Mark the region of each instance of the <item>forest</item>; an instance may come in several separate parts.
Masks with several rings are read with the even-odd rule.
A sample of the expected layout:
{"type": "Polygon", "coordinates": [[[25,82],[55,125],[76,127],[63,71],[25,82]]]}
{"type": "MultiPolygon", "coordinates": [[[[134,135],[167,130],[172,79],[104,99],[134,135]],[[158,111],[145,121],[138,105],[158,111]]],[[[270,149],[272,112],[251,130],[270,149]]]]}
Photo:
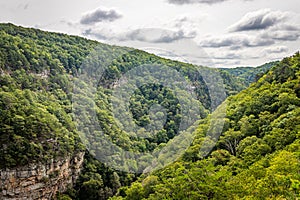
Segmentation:
{"type": "MultiPolygon", "coordinates": [[[[108,45],[76,36],[47,32],[35,29],[19,27],[12,24],[0,24],[0,119],[0,169],[13,168],[33,163],[43,163],[52,158],[64,157],[82,151],[86,152],[82,172],[75,186],[68,189],[65,193],[55,195],[59,199],[131,199],[300,199],[300,145],[299,141],[300,127],[300,56],[299,52],[278,62],[271,62],[256,68],[213,69],[166,59],[136,49],[108,45]],[[167,87],[155,83],[141,86],[132,95],[129,100],[129,110],[124,112],[118,107],[123,118],[132,115],[132,121],[124,121],[124,127],[134,127],[136,123],[141,128],[128,130],[121,127],[115,118],[112,105],[122,105],[120,99],[115,97],[113,92],[124,74],[139,67],[150,65],[164,66],[168,69],[180,73],[189,84],[193,86],[196,99],[179,98],[167,87]],[[198,124],[194,126],[192,143],[177,160],[160,169],[145,173],[140,172],[147,167],[146,157],[142,157],[138,160],[131,158],[124,161],[121,153],[114,155],[107,163],[117,163],[126,170],[116,170],[96,156],[110,153],[111,149],[101,138],[105,137],[112,143],[129,152],[151,153],[162,149],[179,134],[181,121],[189,121],[193,115],[198,124]],[[215,146],[205,156],[201,154],[202,147],[212,138],[205,137],[214,115],[220,113],[225,108],[223,119],[224,124],[215,146]],[[219,74],[223,84],[215,85],[216,90],[224,86],[224,96],[212,99],[205,79],[198,70],[219,74]],[[154,137],[139,137],[139,134],[148,134],[145,128],[154,119],[166,118],[161,130],[153,132],[154,137]],[[151,105],[162,105],[167,112],[149,113],[151,105]],[[193,106],[187,116],[183,115],[181,101],[193,106]],[[95,126],[89,111],[93,106],[97,122],[95,126]],[[88,93],[90,87],[95,85],[95,91],[88,93]],[[96,71],[101,68],[105,68],[104,72],[96,71]]],[[[185,94],[183,89],[176,86],[177,94],[185,94]]],[[[176,74],[163,74],[158,74],[165,79],[176,74]]],[[[156,74],[144,68],[143,74],[156,74]]],[[[177,153],[169,151],[166,157],[177,153]]]]}
{"type": "Polygon", "coordinates": [[[209,119],[205,119],[195,132],[195,138],[192,145],[179,160],[163,169],[141,177],[129,187],[123,187],[118,191],[118,196],[111,199],[298,199],[300,194],[299,169],[300,164],[299,143],[300,123],[299,106],[300,88],[299,79],[300,56],[298,52],[292,57],[284,59],[276,65],[267,73],[255,83],[235,96],[231,96],[226,100],[228,104],[226,112],[225,124],[220,138],[215,148],[205,159],[199,154],[201,145],[204,141],[205,133],[209,125],[209,119]]]}

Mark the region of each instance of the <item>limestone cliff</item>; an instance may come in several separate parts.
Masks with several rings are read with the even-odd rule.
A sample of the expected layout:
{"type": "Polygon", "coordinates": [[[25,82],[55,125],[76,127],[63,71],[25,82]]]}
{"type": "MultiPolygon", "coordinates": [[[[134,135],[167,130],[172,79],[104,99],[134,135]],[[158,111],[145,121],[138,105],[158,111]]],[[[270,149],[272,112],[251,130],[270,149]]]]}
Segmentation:
{"type": "Polygon", "coordinates": [[[27,166],[20,167],[12,169],[4,169],[0,170],[1,175],[0,190],[0,200],[11,199],[19,200],[24,199],[50,199],[54,197],[57,192],[63,192],[70,186],[74,184],[81,170],[84,157],[84,153],[82,151],[71,157],[63,158],[55,160],[51,160],[46,164],[30,164],[27,166]]]}

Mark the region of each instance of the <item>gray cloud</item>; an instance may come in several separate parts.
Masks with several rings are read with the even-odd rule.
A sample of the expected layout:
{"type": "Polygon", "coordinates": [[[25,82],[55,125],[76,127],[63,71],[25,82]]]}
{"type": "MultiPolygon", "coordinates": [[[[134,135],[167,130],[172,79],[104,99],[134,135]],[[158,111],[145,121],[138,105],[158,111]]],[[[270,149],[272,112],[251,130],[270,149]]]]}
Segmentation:
{"type": "Polygon", "coordinates": [[[113,35],[109,35],[109,34],[106,30],[100,29],[102,30],[95,30],[90,28],[85,30],[81,33],[85,36],[89,36],[97,38],[95,39],[104,40],[108,40],[113,39],[114,36],[113,35]]]}
{"type": "Polygon", "coordinates": [[[270,47],[265,49],[264,51],[268,53],[274,53],[276,54],[288,52],[288,48],[285,46],[273,46],[275,47],[270,47]]]}
{"type": "Polygon", "coordinates": [[[181,61],[182,62],[186,62],[186,63],[189,61],[184,58],[185,57],[187,56],[179,55],[175,54],[174,51],[168,51],[164,49],[159,48],[147,47],[146,48],[142,48],[141,50],[146,51],[146,52],[154,54],[159,56],[162,57],[173,60],[181,61]]]}
{"type": "MultiPolygon", "coordinates": [[[[225,2],[230,0],[168,0],[168,3],[177,5],[192,4],[207,4],[209,5],[225,2]]],[[[254,1],[252,0],[241,0],[244,1],[254,1]]]]}
{"type": "Polygon", "coordinates": [[[122,17],[122,16],[118,11],[114,9],[99,8],[91,12],[87,13],[83,15],[80,21],[81,24],[89,25],[90,24],[94,24],[98,22],[101,22],[106,21],[111,22],[116,20],[122,17]]]}
{"type": "Polygon", "coordinates": [[[275,32],[270,34],[270,35],[273,39],[285,41],[294,41],[298,40],[298,39],[300,35],[299,33],[296,33],[292,34],[289,32],[282,31],[279,31],[275,32]]]}
{"type": "Polygon", "coordinates": [[[213,37],[206,39],[202,40],[199,45],[202,47],[215,48],[225,47],[229,47],[232,50],[236,50],[245,47],[253,47],[266,46],[274,44],[274,40],[258,37],[252,37],[245,35],[225,35],[227,36],[219,37],[213,37]]]}
{"type": "Polygon", "coordinates": [[[236,54],[238,53],[229,52],[231,53],[226,53],[218,55],[213,55],[213,59],[221,60],[228,59],[230,60],[235,59],[241,59],[242,57],[243,56],[236,54]]]}
{"type": "Polygon", "coordinates": [[[27,4],[25,4],[23,8],[25,9],[23,10],[27,10],[29,6],[28,2],[27,4]]]}
{"type": "Polygon", "coordinates": [[[300,36],[300,32],[298,31],[279,30],[271,30],[271,31],[264,33],[260,36],[263,38],[272,38],[273,40],[288,41],[294,41],[298,40],[300,36]]]}
{"type": "Polygon", "coordinates": [[[205,47],[212,48],[227,47],[231,50],[236,50],[240,49],[244,47],[260,47],[272,45],[280,41],[297,41],[300,37],[300,26],[288,20],[291,15],[290,13],[277,11],[272,11],[269,9],[265,9],[246,14],[241,20],[229,28],[233,32],[256,30],[263,29],[252,34],[252,35],[240,33],[229,33],[223,36],[206,38],[200,42],[200,46],[205,47]]]}
{"type": "Polygon", "coordinates": [[[171,4],[181,5],[186,4],[193,4],[197,3],[202,4],[211,4],[220,3],[225,1],[229,1],[227,0],[169,0],[167,1],[171,4]]]}
{"type": "Polygon", "coordinates": [[[17,6],[19,9],[27,10],[29,6],[29,3],[26,3],[24,2],[20,4],[17,6]]]}
{"type": "Polygon", "coordinates": [[[244,41],[244,39],[242,39],[235,37],[231,37],[217,38],[213,38],[213,37],[201,41],[200,44],[201,47],[205,47],[216,48],[223,47],[236,46],[239,44],[242,44],[244,41]]]}
{"type": "Polygon", "coordinates": [[[246,31],[266,29],[276,25],[281,22],[287,19],[288,14],[285,12],[277,11],[273,11],[269,9],[262,9],[264,10],[260,10],[253,12],[247,13],[242,19],[228,29],[232,32],[246,31]]]}
{"type": "Polygon", "coordinates": [[[269,29],[264,31],[263,33],[260,33],[260,37],[264,39],[272,39],[276,41],[295,41],[299,39],[300,35],[300,25],[290,23],[288,24],[280,24],[269,29]]]}
{"type": "Polygon", "coordinates": [[[191,38],[194,36],[192,35],[188,36],[181,30],[176,31],[172,31],[160,29],[137,29],[126,34],[124,39],[127,40],[135,40],[153,43],[171,43],[171,42],[187,38],[191,38]]]}
{"type": "Polygon", "coordinates": [[[183,39],[191,38],[195,37],[196,33],[193,34],[191,33],[187,35],[182,30],[174,31],[152,28],[143,28],[141,29],[137,29],[121,33],[115,33],[111,30],[107,30],[103,29],[98,30],[88,29],[83,32],[83,35],[96,37],[97,39],[106,40],[128,41],[137,41],[153,43],[171,43],[171,42],[183,39]]]}
{"type": "Polygon", "coordinates": [[[241,61],[239,60],[233,60],[219,59],[221,60],[216,60],[210,65],[214,65],[217,68],[221,68],[225,66],[226,67],[230,67],[234,66],[241,65],[241,61]]]}
{"type": "Polygon", "coordinates": [[[289,31],[299,31],[300,33],[300,29],[299,25],[297,26],[298,25],[284,24],[282,25],[276,29],[279,29],[289,31]]]}

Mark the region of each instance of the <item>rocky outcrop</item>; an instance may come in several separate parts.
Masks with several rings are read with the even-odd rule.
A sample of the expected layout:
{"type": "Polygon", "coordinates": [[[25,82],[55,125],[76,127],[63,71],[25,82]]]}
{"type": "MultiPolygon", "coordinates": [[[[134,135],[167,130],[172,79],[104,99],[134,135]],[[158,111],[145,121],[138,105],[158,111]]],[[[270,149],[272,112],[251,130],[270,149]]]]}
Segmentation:
{"type": "Polygon", "coordinates": [[[54,160],[50,160],[47,164],[32,164],[25,166],[13,169],[4,169],[0,170],[1,177],[0,188],[0,200],[11,199],[17,200],[26,199],[33,199],[31,200],[40,199],[49,199],[54,198],[57,192],[64,192],[67,188],[72,186],[75,182],[81,170],[84,157],[84,153],[80,152],[74,156],[61,159],[54,160]]]}

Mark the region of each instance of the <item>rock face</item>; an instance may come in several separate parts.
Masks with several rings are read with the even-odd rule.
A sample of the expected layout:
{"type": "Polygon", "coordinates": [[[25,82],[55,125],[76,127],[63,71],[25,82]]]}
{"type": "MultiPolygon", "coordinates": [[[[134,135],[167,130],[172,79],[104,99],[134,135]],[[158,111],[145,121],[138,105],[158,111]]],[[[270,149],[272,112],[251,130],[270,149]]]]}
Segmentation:
{"type": "Polygon", "coordinates": [[[81,170],[84,157],[84,153],[80,152],[72,157],[62,158],[64,159],[51,160],[46,164],[32,164],[25,166],[13,169],[4,169],[0,170],[1,177],[0,188],[0,200],[11,199],[17,200],[30,199],[34,200],[37,199],[49,199],[54,198],[57,192],[64,192],[68,187],[73,185],[78,177],[81,170]]]}

